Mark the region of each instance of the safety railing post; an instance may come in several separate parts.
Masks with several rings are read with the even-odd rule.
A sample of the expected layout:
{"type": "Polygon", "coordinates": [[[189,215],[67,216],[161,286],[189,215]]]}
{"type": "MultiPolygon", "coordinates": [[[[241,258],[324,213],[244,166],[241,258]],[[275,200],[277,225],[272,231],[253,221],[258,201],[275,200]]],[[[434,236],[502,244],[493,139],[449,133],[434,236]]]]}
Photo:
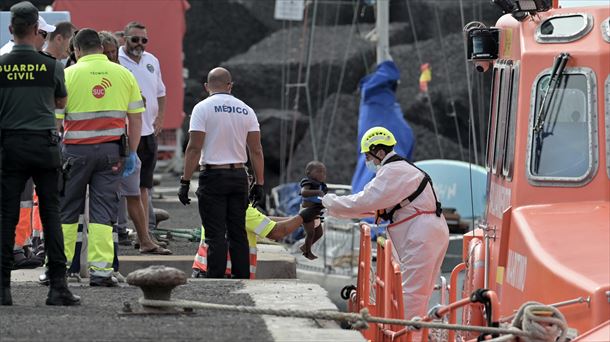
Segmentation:
{"type": "MultiPolygon", "coordinates": [[[[459,274],[466,268],[466,264],[462,262],[454,267],[451,273],[450,280],[449,303],[455,303],[457,300],[457,283],[459,274]]],[[[449,324],[456,324],[457,320],[457,312],[453,309],[449,314],[449,324]]],[[[455,330],[448,330],[448,341],[455,341],[455,330]]]]}
{"type": "MultiPolygon", "coordinates": [[[[387,284],[384,283],[386,270],[385,263],[386,265],[386,244],[389,240],[379,237],[377,239],[377,268],[375,278],[375,286],[376,308],[377,315],[384,317],[386,317],[386,303],[385,288],[387,284]]],[[[378,324],[377,327],[375,337],[375,341],[380,342],[385,340],[384,330],[385,328],[385,324],[378,324]]]]}
{"type": "MultiPolygon", "coordinates": [[[[360,312],[361,309],[366,308],[368,309],[370,315],[376,315],[376,308],[375,303],[371,303],[370,295],[371,289],[371,271],[370,273],[372,259],[371,256],[371,227],[364,223],[360,225],[360,238],[359,245],[360,247],[358,265],[357,288],[355,298],[350,299],[349,305],[350,305],[354,308],[349,311],[356,312],[360,312]]],[[[363,336],[369,340],[373,340],[377,328],[375,324],[370,324],[368,329],[362,331],[363,336]]]]}

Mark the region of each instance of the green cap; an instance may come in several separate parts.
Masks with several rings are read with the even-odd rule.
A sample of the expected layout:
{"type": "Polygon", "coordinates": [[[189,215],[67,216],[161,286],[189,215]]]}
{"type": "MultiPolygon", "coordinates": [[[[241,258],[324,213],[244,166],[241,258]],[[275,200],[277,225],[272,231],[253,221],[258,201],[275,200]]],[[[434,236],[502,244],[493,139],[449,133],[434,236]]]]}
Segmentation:
{"type": "Polygon", "coordinates": [[[27,1],[22,1],[10,7],[11,15],[11,25],[32,25],[38,22],[38,10],[31,2],[27,1]]]}

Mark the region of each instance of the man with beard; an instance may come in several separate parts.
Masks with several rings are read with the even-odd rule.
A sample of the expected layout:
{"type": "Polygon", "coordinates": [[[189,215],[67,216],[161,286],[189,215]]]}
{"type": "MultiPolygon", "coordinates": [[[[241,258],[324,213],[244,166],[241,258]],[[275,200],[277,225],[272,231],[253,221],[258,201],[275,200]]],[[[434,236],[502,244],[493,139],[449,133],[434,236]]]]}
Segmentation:
{"type": "MultiPolygon", "coordinates": [[[[152,203],[149,204],[149,191],[153,186],[153,175],[156,163],[157,151],[157,141],[156,136],[162,131],[166,100],[165,86],[162,80],[159,62],[155,56],[144,50],[149,41],[146,28],[143,24],[136,22],[131,22],[126,25],[124,32],[125,43],[119,50],[119,63],[133,73],[139,85],[146,103],[146,109],[142,117],[142,130],[140,143],[137,152],[141,162],[140,181],[140,198],[145,213],[149,213],[148,220],[154,220],[154,215],[150,215],[152,208],[152,203]]],[[[150,227],[149,221],[145,226],[150,227]]]]}

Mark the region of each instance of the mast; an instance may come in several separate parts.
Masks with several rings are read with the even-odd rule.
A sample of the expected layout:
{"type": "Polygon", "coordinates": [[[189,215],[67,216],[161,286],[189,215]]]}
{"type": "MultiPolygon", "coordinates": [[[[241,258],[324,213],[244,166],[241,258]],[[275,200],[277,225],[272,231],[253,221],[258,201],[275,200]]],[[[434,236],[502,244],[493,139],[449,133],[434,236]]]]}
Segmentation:
{"type": "Polygon", "coordinates": [[[377,64],[381,63],[388,60],[392,60],[390,53],[389,36],[389,0],[377,0],[376,4],[377,4],[376,33],[377,31],[377,48],[376,52],[377,58],[377,64]]]}

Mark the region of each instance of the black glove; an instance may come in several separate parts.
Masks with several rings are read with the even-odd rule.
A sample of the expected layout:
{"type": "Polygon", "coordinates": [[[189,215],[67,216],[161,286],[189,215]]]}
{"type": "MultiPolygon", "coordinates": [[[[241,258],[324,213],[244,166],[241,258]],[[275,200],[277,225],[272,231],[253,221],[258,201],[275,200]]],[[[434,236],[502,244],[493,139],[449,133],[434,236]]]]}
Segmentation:
{"type": "Polygon", "coordinates": [[[302,217],[304,223],[305,222],[311,222],[315,220],[321,214],[321,210],[325,207],[319,204],[316,204],[316,205],[306,208],[301,209],[298,215],[302,217]]]}
{"type": "Polygon", "coordinates": [[[180,181],[180,187],[178,193],[178,197],[180,201],[183,205],[189,205],[191,201],[189,197],[189,192],[190,182],[189,180],[185,180],[181,178],[180,181]]]}
{"type": "Polygon", "coordinates": [[[264,206],[264,203],[265,195],[263,186],[259,184],[253,184],[250,190],[249,195],[249,199],[253,206],[255,207],[259,205],[264,206]]]}

